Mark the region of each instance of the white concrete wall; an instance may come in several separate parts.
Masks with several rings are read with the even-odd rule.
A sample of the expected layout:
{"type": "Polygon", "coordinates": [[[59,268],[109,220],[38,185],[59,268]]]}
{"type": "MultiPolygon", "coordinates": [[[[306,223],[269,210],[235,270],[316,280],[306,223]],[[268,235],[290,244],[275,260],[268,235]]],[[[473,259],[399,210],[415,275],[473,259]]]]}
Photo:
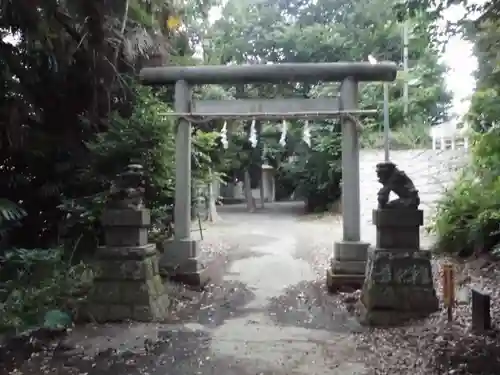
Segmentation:
{"type": "Polygon", "coordinates": [[[434,149],[441,150],[449,148],[453,149],[460,148],[468,149],[469,145],[469,131],[468,124],[464,124],[463,128],[458,128],[458,123],[455,121],[450,121],[445,123],[431,127],[429,133],[432,139],[432,148],[434,149]]]}
{"type": "MultiPolygon", "coordinates": [[[[467,163],[468,155],[465,150],[449,150],[399,150],[390,152],[390,160],[393,162],[411,178],[419,191],[422,204],[420,208],[424,210],[424,219],[427,223],[432,214],[436,201],[441,195],[445,187],[449,185],[456,178],[458,170],[467,163]]],[[[377,205],[377,191],[382,186],[378,183],[375,168],[376,164],[384,160],[384,154],[382,150],[362,150],[360,161],[360,179],[361,189],[360,193],[361,205],[361,217],[362,239],[375,245],[375,229],[372,223],[372,211],[377,205]]],[[[428,242],[423,241],[423,244],[429,246],[428,242]]]]}

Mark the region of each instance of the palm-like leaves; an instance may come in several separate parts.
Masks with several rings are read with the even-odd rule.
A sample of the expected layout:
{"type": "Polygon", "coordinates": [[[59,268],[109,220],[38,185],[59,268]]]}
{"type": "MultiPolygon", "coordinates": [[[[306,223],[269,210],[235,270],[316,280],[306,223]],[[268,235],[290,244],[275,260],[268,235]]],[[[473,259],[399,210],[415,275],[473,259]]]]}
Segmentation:
{"type": "Polygon", "coordinates": [[[17,224],[20,220],[26,216],[26,211],[21,207],[13,202],[9,200],[4,198],[0,198],[0,237],[3,237],[8,229],[13,225],[17,224]]]}

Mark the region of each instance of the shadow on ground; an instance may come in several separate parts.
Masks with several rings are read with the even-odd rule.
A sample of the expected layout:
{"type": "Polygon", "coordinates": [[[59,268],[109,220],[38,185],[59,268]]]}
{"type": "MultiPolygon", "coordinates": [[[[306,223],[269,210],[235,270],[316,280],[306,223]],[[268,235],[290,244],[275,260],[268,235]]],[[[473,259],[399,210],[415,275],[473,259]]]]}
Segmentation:
{"type": "Polygon", "coordinates": [[[174,318],[167,319],[167,323],[182,323],[193,322],[213,328],[223,324],[226,320],[244,315],[246,311],[242,308],[254,298],[254,294],[245,284],[235,281],[224,281],[219,285],[210,285],[204,291],[200,293],[200,298],[195,301],[188,302],[176,313],[174,318]]]}
{"type": "Polygon", "coordinates": [[[492,374],[490,375],[500,374],[500,348],[498,344],[500,336],[498,331],[492,331],[489,336],[477,337],[463,337],[459,342],[451,347],[444,340],[434,354],[434,359],[436,367],[440,370],[454,369],[454,374],[462,374],[481,375],[492,374]]]}
{"type": "Polygon", "coordinates": [[[62,355],[49,351],[42,353],[36,353],[16,367],[16,370],[4,363],[0,369],[0,374],[19,375],[108,375],[112,374],[133,375],[184,375],[188,374],[209,375],[287,375],[286,371],[279,368],[267,369],[256,367],[255,362],[238,359],[227,356],[212,357],[209,348],[211,338],[209,334],[201,330],[190,331],[174,330],[160,332],[160,341],[152,347],[146,347],[141,352],[135,351],[116,352],[110,350],[93,357],[88,357],[81,355],[62,355]]]}
{"type": "Polygon", "coordinates": [[[276,324],[286,326],[293,326],[311,329],[319,329],[342,333],[362,332],[364,329],[353,316],[346,311],[338,297],[327,292],[324,281],[319,280],[311,282],[303,282],[288,288],[282,296],[272,299],[269,304],[268,313],[271,318],[276,324]]]}

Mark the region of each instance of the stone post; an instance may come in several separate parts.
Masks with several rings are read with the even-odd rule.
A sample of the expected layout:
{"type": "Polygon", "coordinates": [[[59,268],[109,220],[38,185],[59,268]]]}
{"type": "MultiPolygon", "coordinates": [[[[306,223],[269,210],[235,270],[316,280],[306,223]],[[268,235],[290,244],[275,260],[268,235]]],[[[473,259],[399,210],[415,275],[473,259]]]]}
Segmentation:
{"type": "MultiPolygon", "coordinates": [[[[192,148],[191,135],[191,123],[181,116],[178,121],[176,137],[176,152],[175,156],[176,167],[174,221],[174,239],[166,241],[163,245],[163,253],[159,263],[162,273],[176,280],[195,286],[204,286],[210,279],[208,270],[199,262],[199,243],[191,238],[191,198],[192,194],[191,173],[191,152],[192,148]]],[[[186,81],[178,80],[175,86],[175,112],[180,113],[189,113],[191,105],[191,87],[186,81]]]]}
{"type": "Polygon", "coordinates": [[[115,185],[111,200],[103,214],[101,220],[105,236],[105,245],[99,248],[97,254],[99,269],[94,284],[94,290],[90,297],[89,316],[98,322],[116,322],[128,320],[143,321],[158,321],[166,318],[169,305],[167,296],[164,291],[162,280],[159,273],[158,258],[155,244],[148,244],[148,228],[150,224],[150,211],[142,206],[142,193],[138,187],[130,185],[131,179],[138,177],[137,171],[141,169],[139,165],[129,166],[127,171],[120,176],[119,183],[115,185]]]}
{"type": "Polygon", "coordinates": [[[274,171],[273,167],[267,164],[263,164],[261,168],[261,187],[263,191],[263,198],[265,202],[275,202],[274,189],[274,171]]]}
{"type": "MultiPolygon", "coordinates": [[[[179,242],[184,241],[190,241],[191,233],[191,190],[192,192],[191,182],[191,123],[184,118],[180,118],[177,125],[175,157],[176,158],[175,181],[175,240],[179,242]]],[[[179,113],[189,113],[191,101],[191,89],[186,81],[178,81],[175,86],[175,110],[179,113]]]]}
{"type": "MultiPolygon", "coordinates": [[[[343,240],[335,243],[331,263],[331,267],[327,272],[327,286],[330,291],[334,291],[344,285],[359,287],[363,284],[365,274],[367,255],[369,244],[361,241],[360,225],[361,221],[360,214],[359,147],[359,136],[357,126],[351,119],[347,118],[342,122],[342,197],[341,201],[343,217],[343,240]]],[[[340,97],[342,110],[348,110],[357,109],[358,93],[358,84],[351,76],[342,82],[340,97]]]]}
{"type": "MultiPolygon", "coordinates": [[[[434,287],[430,251],[420,251],[420,227],[423,223],[423,211],[418,209],[419,200],[418,193],[410,179],[402,172],[395,168],[393,173],[386,178],[379,176],[384,185],[379,194],[379,199],[383,204],[373,211],[373,223],[377,229],[376,247],[370,253],[368,261],[366,279],[363,286],[361,297],[357,310],[361,323],[376,326],[387,326],[400,324],[409,319],[424,317],[438,309],[439,305],[434,287]],[[385,202],[391,190],[401,197],[391,202],[385,202]]],[[[382,167],[393,163],[381,163],[382,167]]]]}

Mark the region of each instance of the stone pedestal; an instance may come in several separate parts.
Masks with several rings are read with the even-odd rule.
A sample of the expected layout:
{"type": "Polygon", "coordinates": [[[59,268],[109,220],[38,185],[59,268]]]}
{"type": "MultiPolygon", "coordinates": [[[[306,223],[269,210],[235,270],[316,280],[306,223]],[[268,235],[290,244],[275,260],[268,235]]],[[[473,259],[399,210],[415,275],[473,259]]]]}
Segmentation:
{"type": "Polygon", "coordinates": [[[101,219],[104,227],[106,245],[98,249],[99,272],[95,280],[94,289],[89,302],[89,316],[99,322],[115,322],[128,320],[145,321],[155,321],[164,319],[167,315],[167,310],[169,305],[168,297],[164,292],[162,280],[159,272],[158,257],[156,245],[147,243],[147,227],[150,223],[150,217],[149,210],[145,209],[136,210],[132,209],[115,209],[106,211],[101,219]]]}
{"type": "Polygon", "coordinates": [[[362,286],[365,278],[366,266],[369,244],[367,243],[356,241],[345,241],[341,242],[335,242],[333,254],[331,261],[331,266],[327,271],[327,287],[330,292],[335,292],[344,286],[350,287],[358,289],[362,286]]]}
{"type": "Polygon", "coordinates": [[[162,255],[160,259],[160,271],[163,277],[167,277],[171,280],[181,282],[188,285],[202,288],[215,279],[217,279],[222,275],[223,261],[220,257],[211,258],[207,256],[203,257],[200,251],[199,242],[194,240],[174,240],[165,241],[162,245],[163,247],[162,255]]]}
{"type": "Polygon", "coordinates": [[[368,259],[366,278],[362,290],[361,298],[357,307],[359,318],[362,323],[375,326],[387,326],[400,324],[409,319],[424,317],[440,308],[433,282],[431,262],[431,253],[419,250],[419,226],[423,224],[422,210],[407,210],[387,209],[373,211],[373,221],[377,228],[377,247],[370,252],[368,259]]]}
{"type": "Polygon", "coordinates": [[[372,219],[373,223],[376,227],[376,248],[383,249],[403,249],[420,250],[420,228],[423,224],[423,210],[401,209],[377,209],[372,211],[372,219]]]}
{"type": "Polygon", "coordinates": [[[363,286],[359,308],[359,315],[362,323],[377,326],[384,326],[397,325],[403,323],[409,319],[424,317],[438,309],[439,305],[433,283],[431,264],[431,256],[429,252],[422,251],[382,250],[376,249],[371,252],[368,260],[366,280],[363,286]]]}

